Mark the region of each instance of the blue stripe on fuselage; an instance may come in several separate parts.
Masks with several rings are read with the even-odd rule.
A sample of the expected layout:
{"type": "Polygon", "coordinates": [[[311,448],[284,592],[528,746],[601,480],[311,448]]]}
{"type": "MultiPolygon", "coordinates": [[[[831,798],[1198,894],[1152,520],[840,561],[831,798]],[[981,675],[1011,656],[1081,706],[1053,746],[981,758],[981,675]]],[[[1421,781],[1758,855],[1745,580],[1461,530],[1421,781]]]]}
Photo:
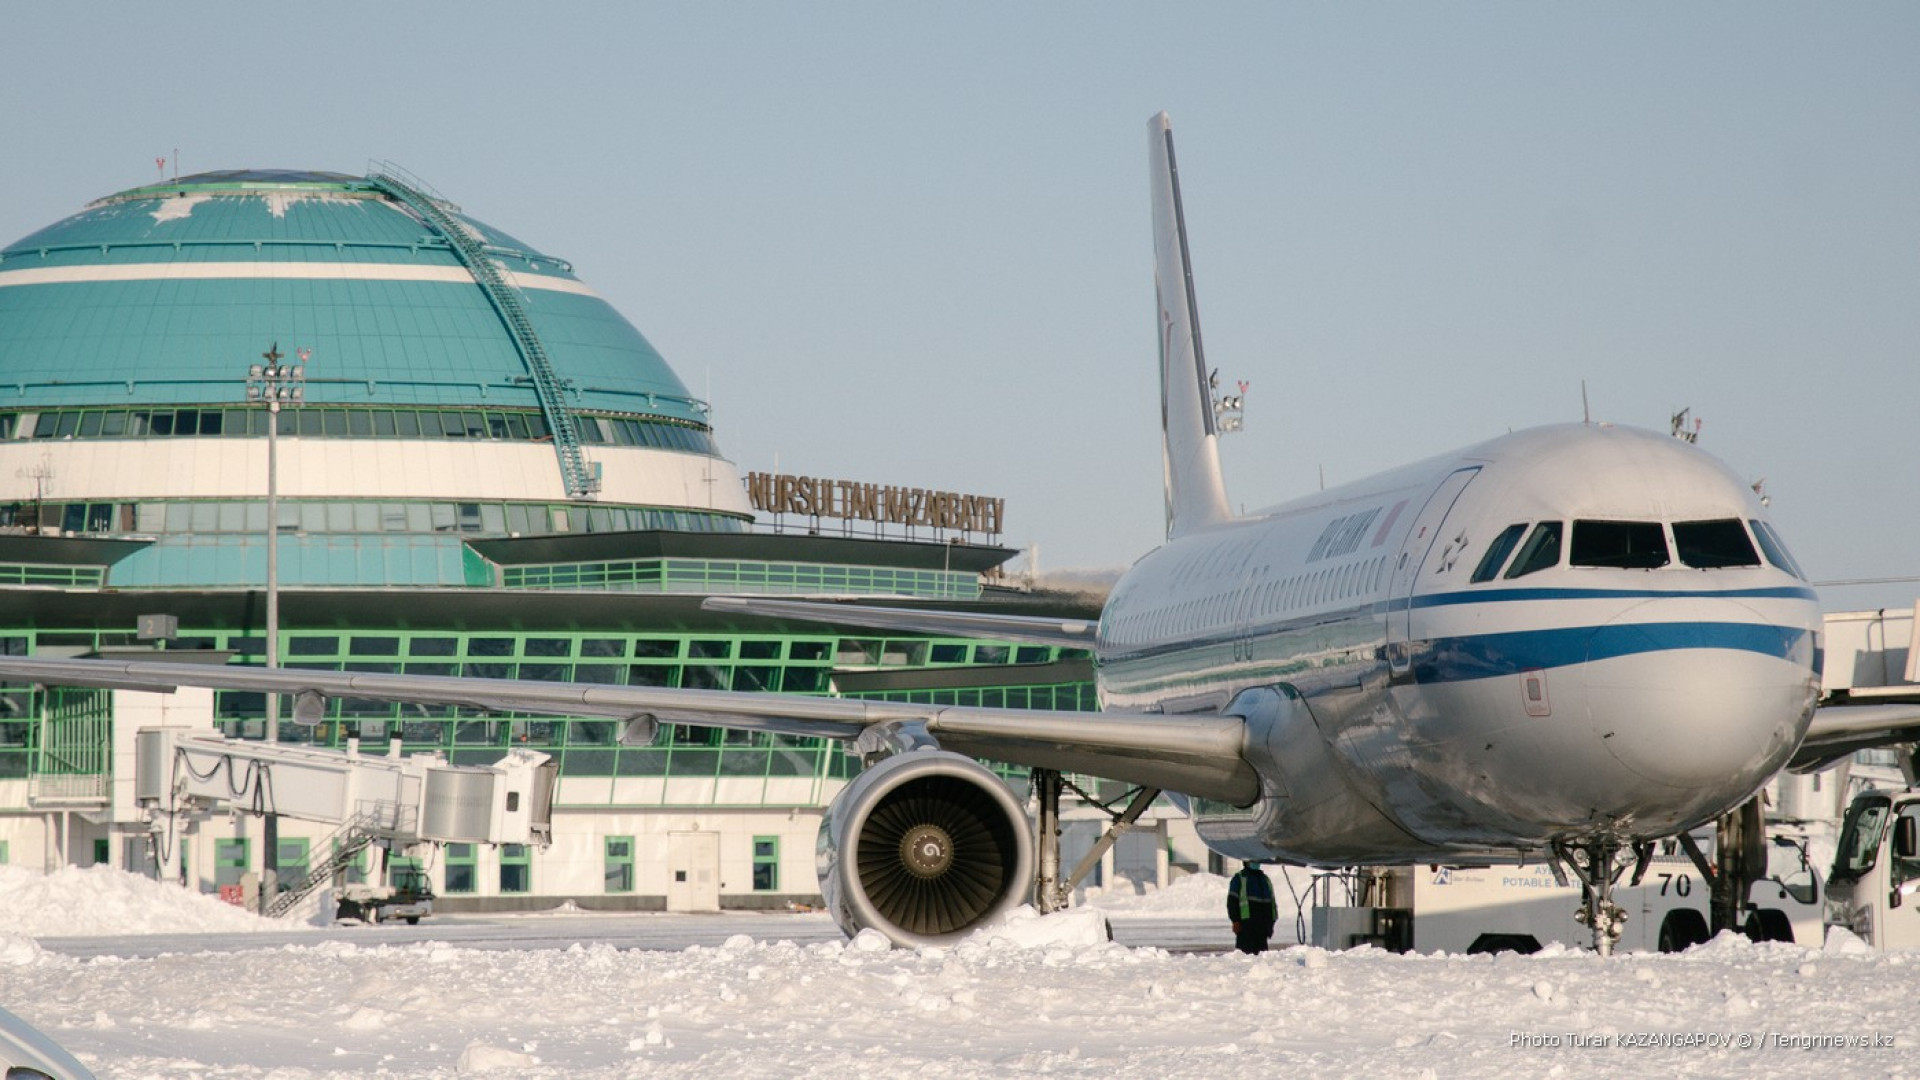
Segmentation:
{"type": "Polygon", "coordinates": [[[1510,675],[1529,670],[1565,667],[1588,661],[1655,652],[1706,649],[1745,651],[1783,659],[1813,663],[1808,631],[1803,628],[1751,623],[1675,622],[1571,627],[1437,638],[1414,645],[1414,677],[1420,683],[1461,681],[1510,675]]]}
{"type": "Polygon", "coordinates": [[[1777,587],[1727,590],[1675,590],[1576,588],[1501,588],[1434,593],[1396,599],[1387,605],[1392,611],[1452,606],[1466,604],[1550,600],[1620,599],[1795,599],[1817,602],[1818,597],[1814,590],[1805,586],[1777,587]]]}

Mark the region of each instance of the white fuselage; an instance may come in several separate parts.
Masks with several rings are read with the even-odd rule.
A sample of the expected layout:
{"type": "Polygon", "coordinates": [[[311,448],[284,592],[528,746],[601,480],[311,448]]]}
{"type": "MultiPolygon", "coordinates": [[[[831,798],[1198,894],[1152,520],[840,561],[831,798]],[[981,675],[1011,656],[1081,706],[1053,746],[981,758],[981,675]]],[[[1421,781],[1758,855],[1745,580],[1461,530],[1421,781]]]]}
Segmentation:
{"type": "Polygon", "coordinates": [[[1820,621],[1815,594],[1785,553],[1750,488],[1712,457],[1681,441],[1633,429],[1572,424],[1526,431],[1180,537],[1140,560],[1116,586],[1103,614],[1096,652],[1103,705],[1114,709],[1236,713],[1249,718],[1247,756],[1262,776],[1264,796],[1249,808],[1194,801],[1201,836],[1229,855],[1340,864],[1510,857],[1576,838],[1638,839],[1673,834],[1737,804],[1782,766],[1807,729],[1816,695],[1820,621]]]}

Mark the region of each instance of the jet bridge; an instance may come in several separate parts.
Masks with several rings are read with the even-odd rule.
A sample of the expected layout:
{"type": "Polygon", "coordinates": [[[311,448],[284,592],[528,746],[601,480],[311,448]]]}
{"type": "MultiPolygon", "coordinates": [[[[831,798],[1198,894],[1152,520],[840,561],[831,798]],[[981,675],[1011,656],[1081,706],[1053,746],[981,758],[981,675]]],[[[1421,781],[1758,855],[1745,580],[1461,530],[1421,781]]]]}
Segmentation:
{"type": "Polygon", "coordinates": [[[385,755],[361,754],[354,745],[346,752],[295,745],[236,740],[201,728],[146,727],[135,735],[135,803],[153,817],[156,831],[167,829],[175,815],[223,806],[229,809],[338,825],[331,851],[305,880],[286,882],[270,912],[278,914],[321,884],[367,843],[407,846],[422,843],[548,844],[551,837],[551,800],[559,768],[548,755],[525,749],[514,749],[489,766],[452,765],[436,753],[401,757],[396,745],[385,755]]]}
{"type": "Polygon", "coordinates": [[[173,813],[222,801],[235,809],[335,824],[366,816],[371,830],[397,843],[454,842],[544,844],[550,839],[551,795],[557,768],[548,755],[517,748],[491,766],[453,766],[438,755],[384,756],[231,739],[217,733],[181,728],[145,728],[136,737],[136,803],[150,809],[173,813]]]}

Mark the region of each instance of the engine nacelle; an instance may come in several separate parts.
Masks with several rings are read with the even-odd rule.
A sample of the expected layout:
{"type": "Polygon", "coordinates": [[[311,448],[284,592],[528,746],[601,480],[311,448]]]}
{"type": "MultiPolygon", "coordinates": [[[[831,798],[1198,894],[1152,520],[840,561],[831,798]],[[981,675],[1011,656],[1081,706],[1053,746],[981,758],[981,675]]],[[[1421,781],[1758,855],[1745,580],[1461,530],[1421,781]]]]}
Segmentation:
{"type": "Polygon", "coordinates": [[[918,750],[890,756],[863,771],[833,802],[822,821],[818,849],[821,890],[835,921],[850,937],[865,928],[877,929],[898,945],[910,947],[951,943],[1029,899],[1034,877],[1032,827],[1024,806],[997,776],[970,758],[946,751],[918,750]]]}

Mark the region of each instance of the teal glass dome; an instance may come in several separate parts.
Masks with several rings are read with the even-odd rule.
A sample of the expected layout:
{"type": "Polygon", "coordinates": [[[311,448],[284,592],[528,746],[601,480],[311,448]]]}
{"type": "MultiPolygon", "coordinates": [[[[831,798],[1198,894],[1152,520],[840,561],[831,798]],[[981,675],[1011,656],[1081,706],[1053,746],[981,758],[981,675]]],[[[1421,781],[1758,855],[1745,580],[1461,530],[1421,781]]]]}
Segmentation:
{"type": "Polygon", "coordinates": [[[546,375],[554,399],[581,413],[653,418],[705,428],[705,410],[640,332],[575,276],[570,265],[462,212],[417,185],[397,190],[383,172],[366,177],[311,171],[245,170],[203,173],[117,193],[0,249],[0,400],[20,409],[91,405],[207,405],[245,400],[245,369],[275,342],[289,358],[308,349],[306,396],[314,404],[366,403],[541,408],[541,377],[469,263],[480,252],[511,289],[550,369],[546,375]],[[437,222],[400,193],[423,195],[444,213],[437,222]]]}

